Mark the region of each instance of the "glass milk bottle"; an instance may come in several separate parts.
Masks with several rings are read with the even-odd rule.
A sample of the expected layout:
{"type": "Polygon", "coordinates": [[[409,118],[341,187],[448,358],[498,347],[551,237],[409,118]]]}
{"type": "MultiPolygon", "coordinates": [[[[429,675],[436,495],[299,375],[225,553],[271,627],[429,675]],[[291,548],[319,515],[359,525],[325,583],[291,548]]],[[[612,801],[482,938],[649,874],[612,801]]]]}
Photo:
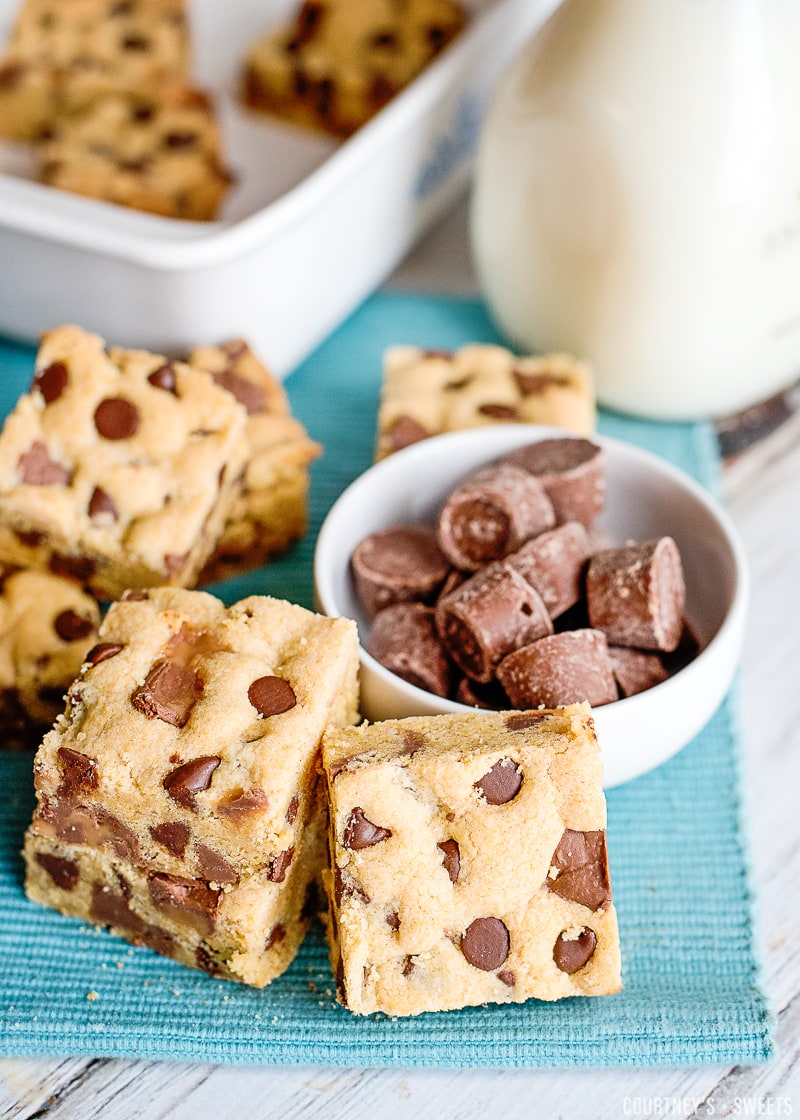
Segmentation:
{"type": "Polygon", "coordinates": [[[472,239],[477,270],[492,312],[515,344],[529,351],[568,350],[593,362],[601,403],[632,413],[671,420],[734,411],[770,395],[800,375],[800,2],[796,0],[565,0],[505,74],[488,113],[479,147],[472,215],[472,239]]]}

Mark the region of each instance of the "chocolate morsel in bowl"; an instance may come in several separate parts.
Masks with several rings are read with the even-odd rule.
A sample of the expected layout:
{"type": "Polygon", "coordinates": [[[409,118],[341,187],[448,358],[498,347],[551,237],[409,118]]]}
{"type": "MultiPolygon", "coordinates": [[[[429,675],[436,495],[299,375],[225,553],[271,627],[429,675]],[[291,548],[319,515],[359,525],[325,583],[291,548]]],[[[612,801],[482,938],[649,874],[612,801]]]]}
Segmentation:
{"type": "Polygon", "coordinates": [[[622,695],[626,697],[640,693],[667,679],[668,672],[659,653],[640,650],[631,647],[609,646],[609,652],[615,677],[622,695]]]}
{"type": "Polygon", "coordinates": [[[556,523],[553,507],[542,487],[528,472],[505,463],[499,463],[480,469],[472,474],[452,492],[443,505],[438,522],[439,542],[442,550],[455,567],[468,571],[475,571],[486,563],[504,558],[531,537],[552,527],[556,523]]]}
{"type": "Polygon", "coordinates": [[[605,456],[602,448],[588,440],[575,438],[558,438],[533,443],[506,454],[502,460],[523,468],[538,478],[551,501],[559,524],[578,520],[587,527],[591,526],[604,507],[606,486],[605,479],[605,456]]]}
{"type": "Polygon", "coordinates": [[[674,651],[678,645],[683,631],[683,614],[685,602],[685,584],[680,554],[673,538],[665,537],[601,551],[592,556],[587,572],[586,589],[591,626],[603,631],[611,644],[653,650],[674,651]]]}
{"type": "Polygon", "coordinates": [[[351,569],[356,590],[367,614],[371,617],[394,603],[432,600],[449,572],[449,564],[439,547],[434,529],[419,525],[401,525],[370,534],[357,545],[351,557],[351,569]]]}
{"type": "Polygon", "coordinates": [[[583,584],[583,573],[591,552],[589,537],[583,523],[572,521],[559,526],[528,541],[515,553],[507,558],[507,563],[514,568],[539,592],[551,618],[555,619],[577,603],[581,597],[583,584]]]}
{"type": "Polygon", "coordinates": [[[439,696],[448,696],[451,690],[452,666],[444,650],[435,626],[433,609],[420,603],[395,604],[380,611],[374,620],[367,647],[368,652],[386,668],[412,685],[439,696]]]}
{"type": "Polygon", "coordinates": [[[478,682],[487,683],[492,679],[495,667],[505,655],[553,631],[552,623],[539,593],[516,571],[502,560],[485,567],[436,604],[436,623],[438,631],[447,652],[467,676],[478,682]]]}
{"type": "Polygon", "coordinates": [[[605,636],[602,632],[589,629],[559,633],[542,638],[511,653],[501,661],[497,669],[497,676],[514,706],[519,709],[550,708],[585,701],[597,706],[617,700],[618,693],[605,636]]]}

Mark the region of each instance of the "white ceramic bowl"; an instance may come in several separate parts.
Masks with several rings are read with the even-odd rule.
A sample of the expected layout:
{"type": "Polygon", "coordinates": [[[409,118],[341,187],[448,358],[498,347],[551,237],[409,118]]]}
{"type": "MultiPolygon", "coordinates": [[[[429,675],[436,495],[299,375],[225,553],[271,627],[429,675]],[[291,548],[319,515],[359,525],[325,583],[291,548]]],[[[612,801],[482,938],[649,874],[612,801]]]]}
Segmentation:
{"type": "MultiPolygon", "coordinates": [[[[748,577],[744,553],[734,527],[718,503],[688,475],[650,453],[611,438],[594,437],[606,451],[607,507],[597,524],[616,543],[671,534],[681,551],[687,584],[687,613],[703,649],[690,664],[662,683],[642,693],[595,709],[595,721],[604,759],[606,788],[625,782],[657,766],[680,750],[701,730],[719,706],[731,682],[741,651],[748,595],[748,577]]],[[[418,443],[373,466],[348,487],[330,510],[319,535],[315,557],[315,592],[318,609],[328,615],[344,615],[356,619],[364,643],[370,626],[354,592],[349,569],[350,557],[357,543],[370,533],[400,523],[434,523],[439,506],[458,481],[475,468],[529,442],[564,435],[564,431],[528,425],[500,425],[448,434],[418,443]]],[[[370,720],[470,710],[463,705],[428,693],[391,674],[361,647],[362,713],[370,720]]]]}

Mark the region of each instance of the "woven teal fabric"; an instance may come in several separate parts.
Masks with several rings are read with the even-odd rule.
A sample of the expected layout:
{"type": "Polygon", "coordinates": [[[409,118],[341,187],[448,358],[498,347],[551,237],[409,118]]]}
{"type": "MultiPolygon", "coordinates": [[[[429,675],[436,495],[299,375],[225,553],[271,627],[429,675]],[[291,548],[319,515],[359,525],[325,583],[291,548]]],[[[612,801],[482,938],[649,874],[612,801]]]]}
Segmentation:
{"type": "MultiPolygon", "coordinates": [[[[614,997],[469,1009],[396,1021],[380,1016],[360,1019],[334,1004],[332,979],[319,930],[312,931],[290,971],[262,992],[215,980],[25,901],[18,850],[33,803],[30,755],[0,755],[0,1054],[82,1055],[284,1064],[534,1067],[759,1063],[772,1053],[772,1020],[759,985],[738,794],[739,735],[729,699],[698,738],[667,765],[609,794],[609,846],[622,937],[624,990],[614,997]]],[[[480,304],[470,301],[380,295],[372,298],[293,374],[287,384],[295,412],[325,447],[325,456],[313,469],[311,534],[291,554],[256,574],[230,581],[217,590],[229,602],[249,592],[267,592],[311,606],[311,565],[315,532],[333,499],[372,459],[382,349],[390,343],[411,342],[438,348],[497,337],[480,304]]],[[[672,460],[713,488],[716,469],[713,441],[707,425],[661,425],[604,415],[602,430],[646,446],[672,460]]],[[[10,405],[31,377],[33,350],[8,344],[0,347],[0,404],[10,405]]]]}

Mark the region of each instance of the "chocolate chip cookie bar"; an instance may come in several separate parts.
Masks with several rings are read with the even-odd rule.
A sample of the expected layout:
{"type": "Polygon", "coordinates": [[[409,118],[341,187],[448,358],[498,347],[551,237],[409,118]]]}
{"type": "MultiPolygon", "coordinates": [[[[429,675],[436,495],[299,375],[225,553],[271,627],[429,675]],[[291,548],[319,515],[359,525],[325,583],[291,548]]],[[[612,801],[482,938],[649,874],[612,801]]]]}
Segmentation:
{"type": "Polygon", "coordinates": [[[95,642],[100,620],[97,604],[73,582],[44,572],[18,571],[7,573],[0,583],[0,749],[15,746],[35,746],[63,709],[66,690],[78,673],[87,651],[95,642]]]}
{"type": "Polygon", "coordinates": [[[95,98],[88,106],[69,116],[62,116],[51,125],[48,139],[38,148],[38,176],[44,183],[70,192],[167,217],[208,222],[215,217],[233,177],[223,164],[220,135],[210,98],[202,91],[184,85],[162,92],[148,90],[111,92],[95,98]]]}
{"type": "Polygon", "coordinates": [[[0,63],[0,136],[17,140],[36,140],[48,134],[54,120],[82,109],[97,97],[112,91],[153,91],[189,80],[188,32],[184,0],[24,0],[6,52],[0,63]]]}
{"type": "Polygon", "coordinates": [[[365,4],[359,0],[305,0],[294,19],[266,35],[253,46],[244,64],[243,99],[250,108],[269,112],[301,126],[319,128],[342,137],[349,136],[371,118],[459,34],[465,23],[464,9],[452,0],[407,0],[401,5],[385,0],[365,4]]]}
{"type": "Polygon", "coordinates": [[[286,967],[299,944],[311,915],[306,899],[318,866],[323,828],[317,778],[321,738],[326,727],[356,720],[358,647],[354,622],[323,617],[280,600],[255,595],[228,608],[206,592],[160,588],[134,594],[112,605],[78,679],[69,690],[67,712],[41,745],[34,766],[38,805],[27,839],[28,893],[37,901],[95,922],[215,974],[261,987],[286,967]]]}
{"type": "Polygon", "coordinates": [[[192,585],[218,540],[238,491],[248,452],[245,409],[202,370],[140,351],[106,351],[101,337],[67,325],[43,336],[31,390],[21,397],[0,433],[0,561],[13,566],[43,569],[78,579],[100,598],[117,598],[127,589],[163,584],[192,585]]]}
{"type": "Polygon", "coordinates": [[[593,433],[596,421],[593,379],[589,367],[562,353],[538,357],[518,357],[500,346],[471,344],[451,352],[426,350],[416,346],[389,347],[384,356],[384,373],[378,421],[376,460],[432,435],[501,422],[524,422],[562,427],[583,436],[593,433]]]}
{"type": "Polygon", "coordinates": [[[330,902],[329,939],[340,1001],[354,1012],[407,1015],[468,1005],[614,993],[621,985],[618,933],[606,858],[604,800],[599,749],[587,705],[555,710],[419,717],[327,731],[322,747],[330,804],[330,867],[325,883],[330,902]]]}
{"type": "Polygon", "coordinates": [[[264,564],[272,555],[283,550],[306,533],[308,518],[309,464],[321,454],[321,446],[309,438],[304,426],[291,415],[289,402],[283,387],[268,371],[243,340],[234,340],[223,345],[198,347],[191,351],[188,361],[194,366],[208,371],[219,386],[231,392],[247,411],[246,435],[250,445],[247,465],[240,490],[214,553],[201,574],[200,583],[210,583],[264,564]]]}

